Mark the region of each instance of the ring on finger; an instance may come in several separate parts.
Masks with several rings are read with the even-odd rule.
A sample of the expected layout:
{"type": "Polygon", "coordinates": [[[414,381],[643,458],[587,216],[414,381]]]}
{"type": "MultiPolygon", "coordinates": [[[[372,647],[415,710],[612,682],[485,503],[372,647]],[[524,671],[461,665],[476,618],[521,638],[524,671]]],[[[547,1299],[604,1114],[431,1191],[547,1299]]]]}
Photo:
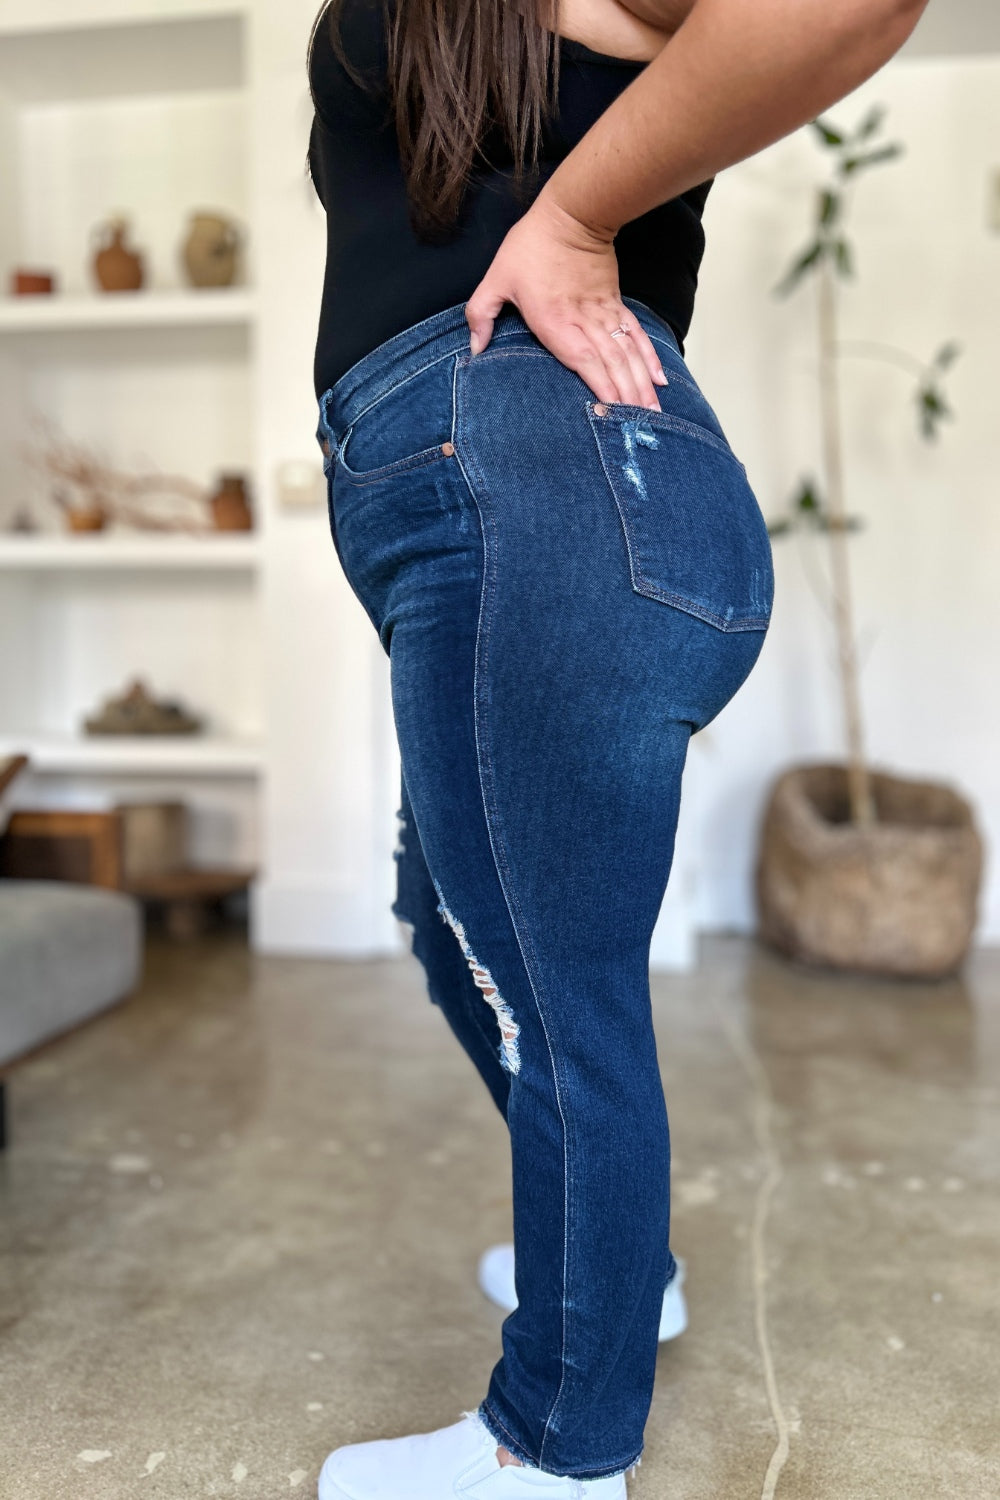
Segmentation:
{"type": "Polygon", "coordinates": [[[619,323],[615,330],[611,331],[610,337],[614,338],[618,338],[629,335],[630,331],[630,327],[624,323],[619,323]]]}

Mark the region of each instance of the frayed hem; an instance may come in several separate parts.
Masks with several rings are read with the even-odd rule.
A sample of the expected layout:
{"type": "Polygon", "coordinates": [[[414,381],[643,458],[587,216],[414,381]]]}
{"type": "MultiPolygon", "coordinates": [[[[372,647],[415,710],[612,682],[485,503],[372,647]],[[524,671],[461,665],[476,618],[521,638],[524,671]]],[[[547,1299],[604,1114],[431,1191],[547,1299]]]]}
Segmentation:
{"type": "Polygon", "coordinates": [[[634,1475],[641,1464],[644,1448],[628,1462],[606,1468],[581,1470],[558,1470],[542,1465],[527,1452],[484,1401],[475,1413],[498,1446],[504,1448],[527,1467],[547,1473],[554,1477],[571,1479],[580,1482],[634,1475]]]}

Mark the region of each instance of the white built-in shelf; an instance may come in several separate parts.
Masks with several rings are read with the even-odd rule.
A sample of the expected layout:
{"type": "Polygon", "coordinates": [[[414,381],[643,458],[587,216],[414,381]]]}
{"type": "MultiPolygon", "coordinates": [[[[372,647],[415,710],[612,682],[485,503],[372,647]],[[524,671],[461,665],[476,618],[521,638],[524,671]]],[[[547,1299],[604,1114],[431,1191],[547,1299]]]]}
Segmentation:
{"type": "Polygon", "coordinates": [[[212,19],[220,16],[245,14],[248,0],[43,0],[0,0],[0,34],[28,31],[53,30],[117,24],[133,25],[188,20],[212,19]]]}
{"type": "Polygon", "coordinates": [[[9,297],[0,301],[0,332],[31,332],[195,326],[250,325],[256,312],[253,291],[243,288],[221,290],[137,291],[76,296],[48,295],[9,297]]]}
{"type": "Polygon", "coordinates": [[[56,103],[94,99],[110,100],[243,89],[246,69],[244,51],[246,7],[230,4],[148,3],[126,0],[97,4],[87,0],[0,0],[0,94],[19,104],[56,103]]]}
{"type": "Polygon", "coordinates": [[[0,734],[0,756],[21,753],[29,756],[31,770],[38,773],[79,773],[213,776],[256,776],[263,767],[264,754],[261,742],[200,735],[132,736],[61,736],[30,731],[19,734],[9,730],[0,734]]]}
{"type": "Polygon", "coordinates": [[[120,570],[127,571],[159,570],[168,571],[253,571],[258,567],[261,555],[260,538],[253,534],[192,536],[182,535],[106,535],[99,533],[74,535],[28,535],[0,536],[0,571],[120,570]]]}

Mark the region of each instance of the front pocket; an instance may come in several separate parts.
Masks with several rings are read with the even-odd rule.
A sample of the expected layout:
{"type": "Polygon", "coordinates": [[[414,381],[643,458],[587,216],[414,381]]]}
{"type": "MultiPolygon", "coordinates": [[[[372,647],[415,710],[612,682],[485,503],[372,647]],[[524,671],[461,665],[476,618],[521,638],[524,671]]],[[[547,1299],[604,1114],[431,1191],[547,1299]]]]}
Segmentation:
{"type": "Polygon", "coordinates": [[[454,355],[441,358],[413,374],[407,374],[360,412],[342,435],[335,455],[336,469],[350,483],[360,485],[376,482],[452,455],[454,355]]]}
{"type": "Polygon", "coordinates": [[[447,442],[436,445],[374,468],[361,471],[350,468],[344,457],[348,443],[342,441],[336,461],[340,471],[351,483],[361,485],[374,483],[415,468],[420,467],[451,455],[454,451],[452,445],[447,442]]]}
{"type": "Polygon", "coordinates": [[[632,584],[637,593],[680,608],[723,631],[766,630],[770,621],[774,589],[773,560],[767,527],[744,470],[726,442],[709,429],[673,415],[634,405],[587,402],[587,413],[624,531],[632,584]]]}

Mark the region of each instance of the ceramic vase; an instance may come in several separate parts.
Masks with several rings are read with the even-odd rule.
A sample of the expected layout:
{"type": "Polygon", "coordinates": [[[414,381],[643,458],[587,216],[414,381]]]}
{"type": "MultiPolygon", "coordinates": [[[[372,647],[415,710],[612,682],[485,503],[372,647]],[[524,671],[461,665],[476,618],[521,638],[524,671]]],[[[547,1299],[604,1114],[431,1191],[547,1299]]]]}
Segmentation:
{"type": "Polygon", "coordinates": [[[93,260],[93,271],[98,284],[104,292],[135,291],[142,287],[144,280],[144,268],[142,256],[127,245],[128,223],[124,218],[114,218],[95,228],[94,235],[97,246],[93,260]]]}
{"type": "Polygon", "coordinates": [[[206,212],[195,212],[191,217],[187,236],[182,247],[182,260],[190,284],[196,288],[215,288],[232,286],[235,278],[237,259],[241,236],[237,226],[223,215],[206,212]]]}
{"type": "Polygon", "coordinates": [[[246,531],[252,528],[252,518],[247,495],[245,479],[240,475],[223,474],[215,491],[211,497],[211,509],[214,528],[219,531],[246,531]]]}

